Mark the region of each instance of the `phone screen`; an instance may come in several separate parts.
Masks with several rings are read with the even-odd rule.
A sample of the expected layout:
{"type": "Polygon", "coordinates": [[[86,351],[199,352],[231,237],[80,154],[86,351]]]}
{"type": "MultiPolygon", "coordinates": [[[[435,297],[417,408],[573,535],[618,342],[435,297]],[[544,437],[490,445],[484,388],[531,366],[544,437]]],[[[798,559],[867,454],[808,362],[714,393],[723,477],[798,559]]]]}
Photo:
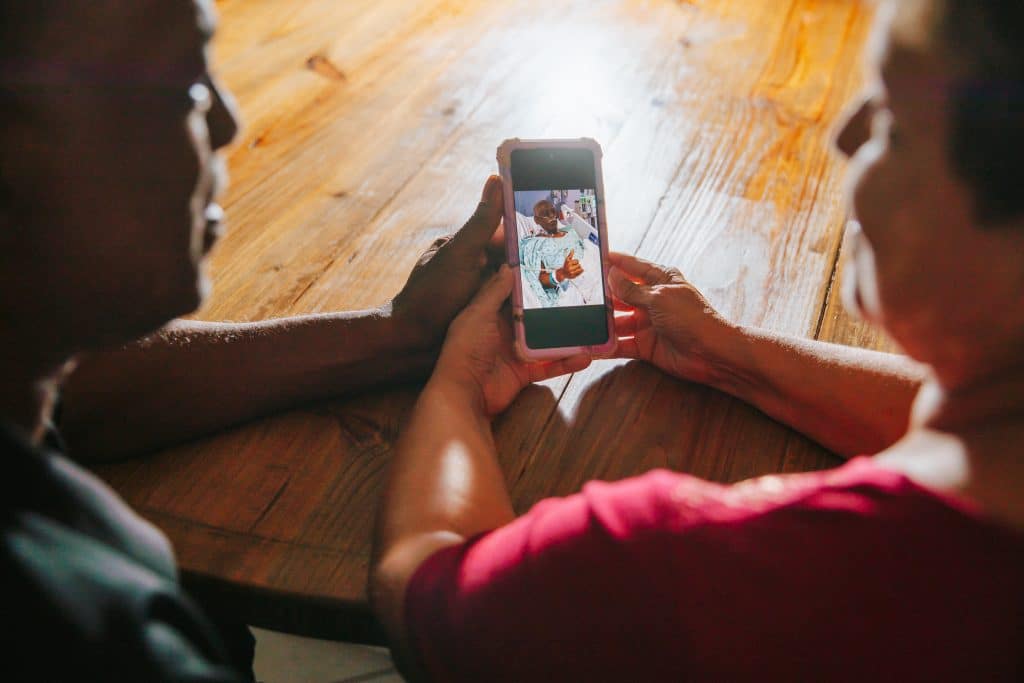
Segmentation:
{"type": "Polygon", "coordinates": [[[588,149],[541,148],[514,150],[511,154],[511,171],[522,284],[526,345],[535,349],[601,345],[609,340],[598,213],[605,205],[597,193],[595,155],[588,149]]]}

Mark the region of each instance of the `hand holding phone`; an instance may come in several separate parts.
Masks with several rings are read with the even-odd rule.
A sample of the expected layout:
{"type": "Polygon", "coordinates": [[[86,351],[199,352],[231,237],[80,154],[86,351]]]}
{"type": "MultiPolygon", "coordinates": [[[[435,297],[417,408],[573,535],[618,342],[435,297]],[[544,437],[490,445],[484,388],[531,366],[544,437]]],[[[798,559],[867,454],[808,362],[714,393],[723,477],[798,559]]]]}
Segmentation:
{"type": "Polygon", "coordinates": [[[486,416],[493,416],[505,410],[522,389],[530,383],[581,370],[590,364],[590,355],[580,354],[561,359],[543,362],[529,362],[518,358],[512,343],[512,331],[502,309],[511,292],[516,273],[504,265],[496,275],[483,285],[472,301],[452,322],[431,380],[432,387],[443,391],[456,400],[468,400],[467,404],[481,409],[486,416]]]}
{"type": "Polygon", "coordinates": [[[507,253],[509,263],[519,271],[513,294],[516,346],[521,359],[542,360],[583,353],[604,357],[614,352],[613,313],[607,279],[608,246],[599,145],[591,139],[514,141],[507,140],[498,148],[498,160],[503,180],[507,253]]]}

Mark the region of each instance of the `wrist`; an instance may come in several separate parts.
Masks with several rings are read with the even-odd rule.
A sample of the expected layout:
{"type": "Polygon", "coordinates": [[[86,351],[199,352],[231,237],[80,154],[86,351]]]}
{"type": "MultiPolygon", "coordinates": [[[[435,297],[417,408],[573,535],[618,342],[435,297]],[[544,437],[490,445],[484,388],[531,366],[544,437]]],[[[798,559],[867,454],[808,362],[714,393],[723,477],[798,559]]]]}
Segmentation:
{"type": "Polygon", "coordinates": [[[715,356],[711,363],[711,377],[708,384],[716,389],[756,405],[760,396],[766,388],[758,351],[759,346],[755,330],[745,326],[724,322],[721,333],[712,346],[715,350],[715,356]]]}
{"type": "Polygon", "coordinates": [[[320,386],[326,397],[395,382],[424,381],[429,377],[437,358],[438,348],[419,348],[409,342],[407,335],[386,306],[362,311],[347,311],[299,316],[256,324],[275,349],[263,353],[276,359],[274,374],[295,391],[304,386],[320,386]]]}
{"type": "Polygon", "coordinates": [[[443,335],[439,340],[434,333],[429,330],[429,326],[409,315],[405,315],[395,309],[393,302],[389,301],[374,311],[374,316],[379,319],[378,340],[381,346],[391,352],[402,354],[430,350],[438,352],[443,341],[443,335]]]}
{"type": "Polygon", "coordinates": [[[436,372],[431,377],[421,393],[420,401],[449,410],[455,410],[464,415],[471,415],[480,419],[490,425],[491,418],[485,407],[485,400],[476,382],[455,377],[442,372],[436,372]]]}

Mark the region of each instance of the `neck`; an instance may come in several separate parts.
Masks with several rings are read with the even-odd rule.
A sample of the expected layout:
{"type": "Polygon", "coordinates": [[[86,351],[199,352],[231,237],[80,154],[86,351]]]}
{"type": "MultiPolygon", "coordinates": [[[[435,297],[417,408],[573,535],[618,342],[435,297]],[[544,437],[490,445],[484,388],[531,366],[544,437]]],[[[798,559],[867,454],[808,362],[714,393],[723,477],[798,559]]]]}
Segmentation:
{"type": "Polygon", "coordinates": [[[45,434],[45,425],[51,416],[58,387],[62,379],[72,367],[72,362],[64,360],[52,360],[46,362],[37,357],[31,358],[15,353],[6,353],[0,361],[0,371],[3,381],[0,391],[0,416],[24,430],[34,444],[39,444],[45,434]]]}
{"type": "Polygon", "coordinates": [[[1009,422],[1024,423],[1024,359],[1015,358],[1004,364],[957,378],[956,382],[945,379],[938,373],[925,383],[915,403],[911,425],[951,433],[982,430],[989,426],[1003,426],[1009,422]]]}
{"type": "Polygon", "coordinates": [[[1019,445],[1024,437],[1024,362],[998,372],[979,375],[972,381],[948,386],[935,375],[924,384],[915,402],[910,429],[904,438],[879,455],[879,461],[903,472],[922,485],[966,498],[981,506],[986,516],[1005,525],[1024,531],[1024,499],[1019,495],[1024,482],[1024,462],[1019,445]]]}

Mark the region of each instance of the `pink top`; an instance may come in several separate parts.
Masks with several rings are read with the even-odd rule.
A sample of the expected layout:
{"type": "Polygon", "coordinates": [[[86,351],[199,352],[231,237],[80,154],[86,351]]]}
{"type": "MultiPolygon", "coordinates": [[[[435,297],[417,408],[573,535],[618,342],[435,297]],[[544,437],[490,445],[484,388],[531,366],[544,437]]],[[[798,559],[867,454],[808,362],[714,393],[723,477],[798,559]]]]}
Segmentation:
{"type": "Polygon", "coordinates": [[[569,681],[1024,680],[1024,537],[984,521],[974,512],[862,457],[832,471],[765,477],[726,487],[662,469],[618,483],[591,482],[576,496],[543,501],[509,525],[433,555],[420,567],[407,589],[406,626],[422,664],[436,681],[569,681]]]}

